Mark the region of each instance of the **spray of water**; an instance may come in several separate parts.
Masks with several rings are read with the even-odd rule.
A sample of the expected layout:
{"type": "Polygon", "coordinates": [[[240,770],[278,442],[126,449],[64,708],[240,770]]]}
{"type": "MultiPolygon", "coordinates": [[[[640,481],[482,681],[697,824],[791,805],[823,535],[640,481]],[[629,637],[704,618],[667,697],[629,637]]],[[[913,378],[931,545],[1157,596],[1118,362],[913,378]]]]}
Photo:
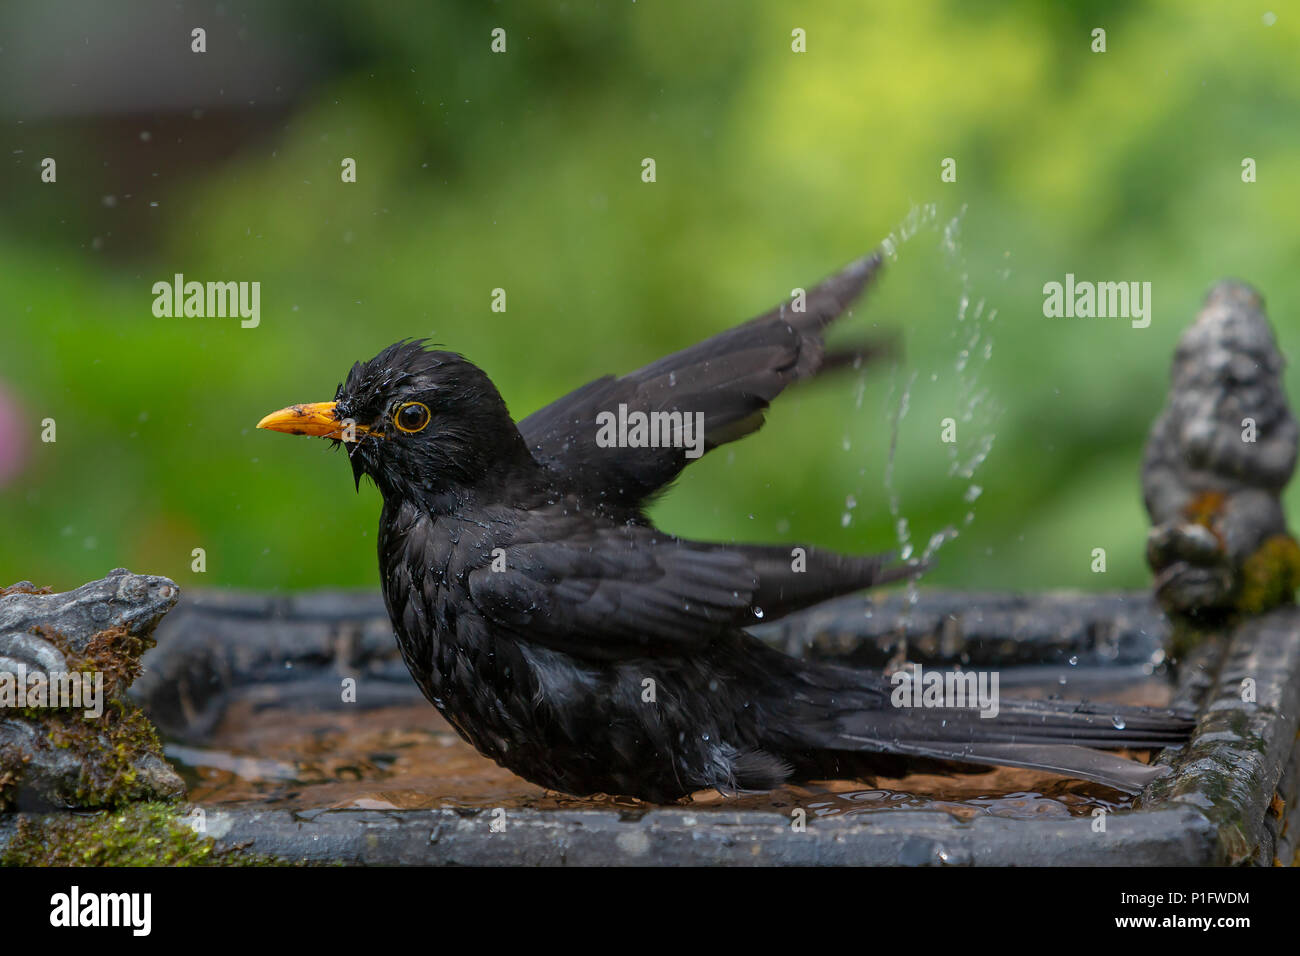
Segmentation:
{"type": "MultiPolygon", "coordinates": [[[[981,297],[976,297],[967,262],[961,246],[961,222],[967,209],[964,205],[956,215],[941,224],[936,203],[913,207],[900,226],[880,243],[883,253],[892,261],[897,261],[901,248],[920,234],[936,234],[949,271],[957,275],[960,287],[954,323],[949,335],[956,351],[951,373],[955,378],[959,440],[947,445],[949,475],[969,482],[962,497],[967,509],[960,528],[968,527],[974,520],[976,502],[984,490],[972,480],[993,449],[995,438],[993,424],[1001,410],[980,382],[981,372],[993,357],[993,330],[998,313],[981,297]]],[[[884,481],[901,559],[928,562],[944,544],[958,537],[962,530],[950,525],[931,534],[918,555],[913,540],[913,530],[903,510],[895,477],[895,462],[901,425],[907,415],[918,375],[914,369],[898,389],[898,369],[895,365],[888,401],[890,412],[890,441],[885,467],[884,481]]],[[[901,664],[907,656],[906,631],[908,621],[906,612],[894,663],[901,664]]],[[[905,608],[910,611],[919,598],[916,582],[909,582],[905,595],[905,608]]],[[[930,382],[940,382],[940,372],[930,374],[930,382]]],[[[1004,281],[1011,272],[1007,268],[997,273],[1004,281]]]]}

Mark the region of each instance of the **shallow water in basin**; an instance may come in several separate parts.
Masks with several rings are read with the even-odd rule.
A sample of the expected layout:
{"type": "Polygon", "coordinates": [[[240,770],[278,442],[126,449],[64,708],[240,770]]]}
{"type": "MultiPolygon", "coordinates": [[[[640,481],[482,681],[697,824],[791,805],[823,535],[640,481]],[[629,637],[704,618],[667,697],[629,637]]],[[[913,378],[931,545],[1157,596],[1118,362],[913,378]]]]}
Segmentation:
{"type": "MultiPolygon", "coordinates": [[[[166,752],[190,784],[190,800],[205,805],[236,804],[295,809],[340,808],[374,809],[505,808],[561,809],[615,807],[632,812],[653,807],[631,798],[573,798],[536,787],[482,757],[454,733],[433,708],[421,702],[365,710],[350,709],[316,712],[287,711],[246,701],[233,703],[210,740],[200,747],[171,743],[166,752]]],[[[998,768],[979,774],[914,775],[894,780],[816,782],[761,794],[725,797],[713,791],[698,792],[687,802],[702,810],[769,809],[787,813],[800,806],[812,817],[894,811],[941,811],[963,820],[984,815],[1018,818],[1064,817],[1090,814],[1094,808],[1124,809],[1132,800],[1099,785],[1034,771],[998,768]]],[[[1160,705],[1168,703],[1168,686],[1158,679],[1087,693],[1089,700],[1160,705]]],[[[1017,688],[1017,696],[1034,696],[1034,688],[1017,688]]]]}

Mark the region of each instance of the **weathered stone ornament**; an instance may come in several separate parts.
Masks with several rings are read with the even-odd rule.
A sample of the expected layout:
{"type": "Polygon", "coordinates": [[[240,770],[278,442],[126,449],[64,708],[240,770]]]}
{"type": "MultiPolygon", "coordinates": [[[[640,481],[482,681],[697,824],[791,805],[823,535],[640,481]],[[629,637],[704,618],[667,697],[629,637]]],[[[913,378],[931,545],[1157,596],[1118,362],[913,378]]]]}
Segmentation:
{"type": "Polygon", "coordinates": [[[140,799],[175,799],[185,796],[184,784],[164,758],[153,726],[125,693],[140,670],[140,656],[154,644],[153,629],[178,600],[179,588],[166,577],[137,575],[118,568],[104,578],[65,593],[53,593],[24,582],[0,590],[0,809],[109,806],[140,799]]]}
{"type": "Polygon", "coordinates": [[[1288,531],[1280,498],[1297,462],[1297,427],[1280,380],[1284,366],[1260,294],[1244,283],[1224,280],[1211,290],[1194,324],[1183,334],[1174,356],[1168,404],[1151,429],[1142,466],[1144,500],[1153,524],[1147,540],[1147,559],[1155,574],[1155,594],[1166,611],[1179,619],[1213,625],[1239,614],[1259,614],[1281,604],[1293,603],[1300,576],[1300,548],[1288,531]]]}

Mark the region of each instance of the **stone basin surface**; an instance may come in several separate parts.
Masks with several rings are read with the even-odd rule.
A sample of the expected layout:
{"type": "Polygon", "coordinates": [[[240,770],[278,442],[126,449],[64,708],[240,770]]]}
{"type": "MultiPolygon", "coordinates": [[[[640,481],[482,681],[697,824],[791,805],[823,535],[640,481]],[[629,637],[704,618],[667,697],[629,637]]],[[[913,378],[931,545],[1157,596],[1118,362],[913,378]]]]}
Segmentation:
{"type": "Polygon", "coordinates": [[[1004,692],[1034,693],[1048,687],[1066,696],[1199,705],[1204,716],[1186,748],[1159,756],[1173,771],[1136,800],[1116,803],[1076,782],[985,777],[815,786],[731,801],[699,795],[689,805],[657,806],[613,798],[577,799],[540,791],[471,753],[452,753],[452,775],[421,778],[400,772],[403,748],[465,747],[420,699],[401,662],[378,594],[328,592],[284,596],[210,591],[188,595],[162,625],[133,693],[169,741],[167,755],[185,771],[206,835],[225,845],[297,862],[366,864],[703,865],[1118,865],[1293,864],[1296,834],[1287,828],[1298,794],[1296,731],[1300,676],[1299,611],[1281,608],[1204,642],[1172,679],[1161,651],[1170,625],[1144,593],[1020,595],[923,591],[914,606],[901,594],[873,603],[859,597],[841,599],[755,631],[787,652],[878,668],[897,656],[904,638],[910,661],[1000,669],[1004,692]],[[373,760],[340,760],[323,727],[391,733],[373,760]],[[268,755],[300,728],[311,742],[283,761],[268,755]],[[343,679],[355,679],[355,702],[342,700],[343,679]]]}

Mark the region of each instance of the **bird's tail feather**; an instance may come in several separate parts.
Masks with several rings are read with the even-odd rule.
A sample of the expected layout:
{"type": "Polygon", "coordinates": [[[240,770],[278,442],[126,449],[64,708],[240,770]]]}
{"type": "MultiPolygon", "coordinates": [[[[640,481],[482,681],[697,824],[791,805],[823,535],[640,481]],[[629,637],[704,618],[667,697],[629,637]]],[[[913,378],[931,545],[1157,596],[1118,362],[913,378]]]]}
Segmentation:
{"type": "Polygon", "coordinates": [[[1195,726],[1194,716],[1186,712],[1139,707],[1053,700],[1002,699],[982,711],[974,706],[908,706],[908,695],[900,695],[895,706],[894,687],[878,677],[868,678],[873,684],[863,687],[864,675],[843,669],[818,667],[816,679],[825,691],[831,672],[852,676],[857,688],[840,687],[822,702],[824,719],[803,723],[811,744],[832,752],[889,753],[979,765],[1001,765],[1043,770],[1099,782],[1124,792],[1136,792],[1167,770],[1101,751],[1125,748],[1152,749],[1178,746],[1187,740],[1195,726]]]}
{"type": "Polygon", "coordinates": [[[963,745],[898,741],[890,749],[902,754],[956,762],[964,764],[1005,766],[1046,771],[1099,783],[1125,793],[1136,794],[1153,781],[1167,774],[1170,770],[1167,766],[1147,764],[1104,751],[1074,744],[1015,744],[975,743],[963,745]]]}

